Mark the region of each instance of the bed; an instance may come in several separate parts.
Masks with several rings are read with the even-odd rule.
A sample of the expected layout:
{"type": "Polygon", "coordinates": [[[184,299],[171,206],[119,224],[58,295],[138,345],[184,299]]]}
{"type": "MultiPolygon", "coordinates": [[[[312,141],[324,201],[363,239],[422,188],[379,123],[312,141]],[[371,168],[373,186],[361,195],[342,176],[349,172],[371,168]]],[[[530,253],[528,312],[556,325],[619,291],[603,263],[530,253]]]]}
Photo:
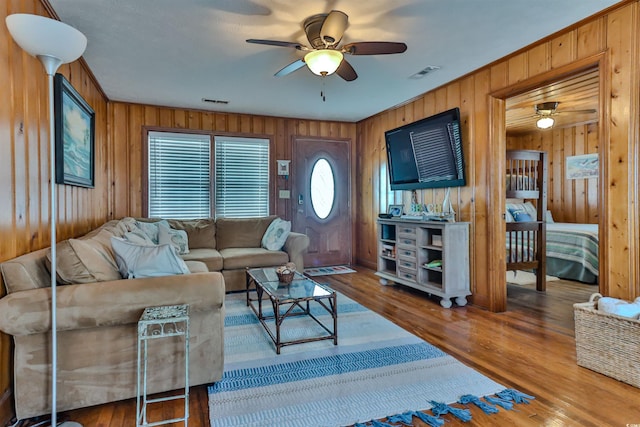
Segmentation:
{"type": "Polygon", "coordinates": [[[546,197],[547,163],[546,152],[529,150],[507,150],[506,193],[507,201],[505,213],[506,219],[506,248],[507,270],[533,270],[536,274],[536,289],[544,292],[546,285],[546,275],[593,284],[598,284],[598,225],[592,224],[555,223],[547,208],[546,197]]]}
{"type": "Polygon", "coordinates": [[[561,278],[592,284],[597,284],[599,271],[598,254],[599,245],[597,224],[547,223],[546,244],[546,260],[547,274],[561,278]]]}
{"type": "Polygon", "coordinates": [[[534,270],[536,274],[536,289],[543,292],[546,288],[546,215],[547,197],[546,193],[547,183],[547,155],[545,151],[525,150],[506,150],[506,181],[505,185],[507,204],[505,213],[506,219],[506,252],[507,270],[534,270]]]}

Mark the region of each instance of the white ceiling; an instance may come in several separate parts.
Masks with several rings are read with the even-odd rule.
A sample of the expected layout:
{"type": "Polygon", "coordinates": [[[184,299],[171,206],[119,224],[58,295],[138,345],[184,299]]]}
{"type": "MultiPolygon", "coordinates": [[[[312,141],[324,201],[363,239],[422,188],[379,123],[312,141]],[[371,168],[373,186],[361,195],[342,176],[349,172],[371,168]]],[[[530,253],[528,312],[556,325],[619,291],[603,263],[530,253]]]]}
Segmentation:
{"type": "Polygon", "coordinates": [[[48,0],[61,19],[87,35],[89,45],[83,56],[110,100],[205,110],[327,120],[358,121],[401,103],[468,73],[614,4],[616,0],[311,0],[76,0],[48,0]],[[341,10],[349,16],[349,24],[341,44],[358,41],[384,41],[405,42],[409,48],[404,54],[369,56],[346,56],[360,77],[349,83],[334,75],[324,78],[314,75],[305,67],[287,76],[273,77],[275,72],[303,56],[303,52],[290,48],[245,43],[248,38],[294,41],[308,45],[301,23],[310,15],[328,12],[333,9],[341,10]],[[431,64],[442,68],[419,79],[408,78],[431,64]],[[203,103],[202,98],[230,101],[228,105],[203,103]]]}

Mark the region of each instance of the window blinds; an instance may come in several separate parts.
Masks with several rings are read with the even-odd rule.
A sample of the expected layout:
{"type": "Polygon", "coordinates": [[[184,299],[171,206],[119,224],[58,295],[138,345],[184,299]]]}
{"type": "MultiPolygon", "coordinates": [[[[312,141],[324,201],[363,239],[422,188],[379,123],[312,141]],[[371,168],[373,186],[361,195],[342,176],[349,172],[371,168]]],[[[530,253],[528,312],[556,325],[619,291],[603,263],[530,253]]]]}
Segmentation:
{"type": "Polygon", "coordinates": [[[210,195],[211,181],[211,140],[209,135],[172,133],[164,132],[148,132],[148,217],[155,217],[185,219],[211,217],[211,199],[210,195]]]}
{"type": "Polygon", "coordinates": [[[269,140],[215,136],[215,217],[254,217],[267,216],[269,212],[269,140]]]}

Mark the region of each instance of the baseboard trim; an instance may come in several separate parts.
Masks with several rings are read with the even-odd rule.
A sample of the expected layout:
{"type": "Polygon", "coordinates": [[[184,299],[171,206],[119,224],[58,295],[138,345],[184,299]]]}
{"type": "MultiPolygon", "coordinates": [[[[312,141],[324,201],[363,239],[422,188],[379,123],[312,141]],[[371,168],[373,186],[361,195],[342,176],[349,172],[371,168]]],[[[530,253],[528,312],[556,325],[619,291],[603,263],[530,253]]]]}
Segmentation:
{"type": "Polygon", "coordinates": [[[11,419],[15,416],[13,406],[13,391],[11,387],[2,393],[0,397],[0,425],[8,425],[11,419]]]}

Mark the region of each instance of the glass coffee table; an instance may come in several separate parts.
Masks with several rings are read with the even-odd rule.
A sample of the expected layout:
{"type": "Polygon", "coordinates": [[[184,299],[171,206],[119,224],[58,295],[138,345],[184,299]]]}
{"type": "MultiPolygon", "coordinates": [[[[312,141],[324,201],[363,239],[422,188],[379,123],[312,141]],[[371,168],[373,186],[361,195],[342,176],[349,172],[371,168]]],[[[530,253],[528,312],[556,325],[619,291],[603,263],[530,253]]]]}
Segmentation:
{"type": "Polygon", "coordinates": [[[337,303],[336,292],[297,272],[291,283],[279,282],[275,267],[246,269],[247,304],[254,312],[276,346],[276,353],[280,354],[281,347],[289,345],[298,344],[322,340],[332,340],[337,346],[337,303]],[[299,337],[283,341],[282,330],[284,320],[294,316],[307,316],[312,319],[320,326],[320,335],[299,337]],[[324,323],[312,313],[312,307],[319,307],[327,312],[330,316],[332,325],[324,323]],[[263,303],[271,302],[273,314],[264,315],[263,303]]]}

